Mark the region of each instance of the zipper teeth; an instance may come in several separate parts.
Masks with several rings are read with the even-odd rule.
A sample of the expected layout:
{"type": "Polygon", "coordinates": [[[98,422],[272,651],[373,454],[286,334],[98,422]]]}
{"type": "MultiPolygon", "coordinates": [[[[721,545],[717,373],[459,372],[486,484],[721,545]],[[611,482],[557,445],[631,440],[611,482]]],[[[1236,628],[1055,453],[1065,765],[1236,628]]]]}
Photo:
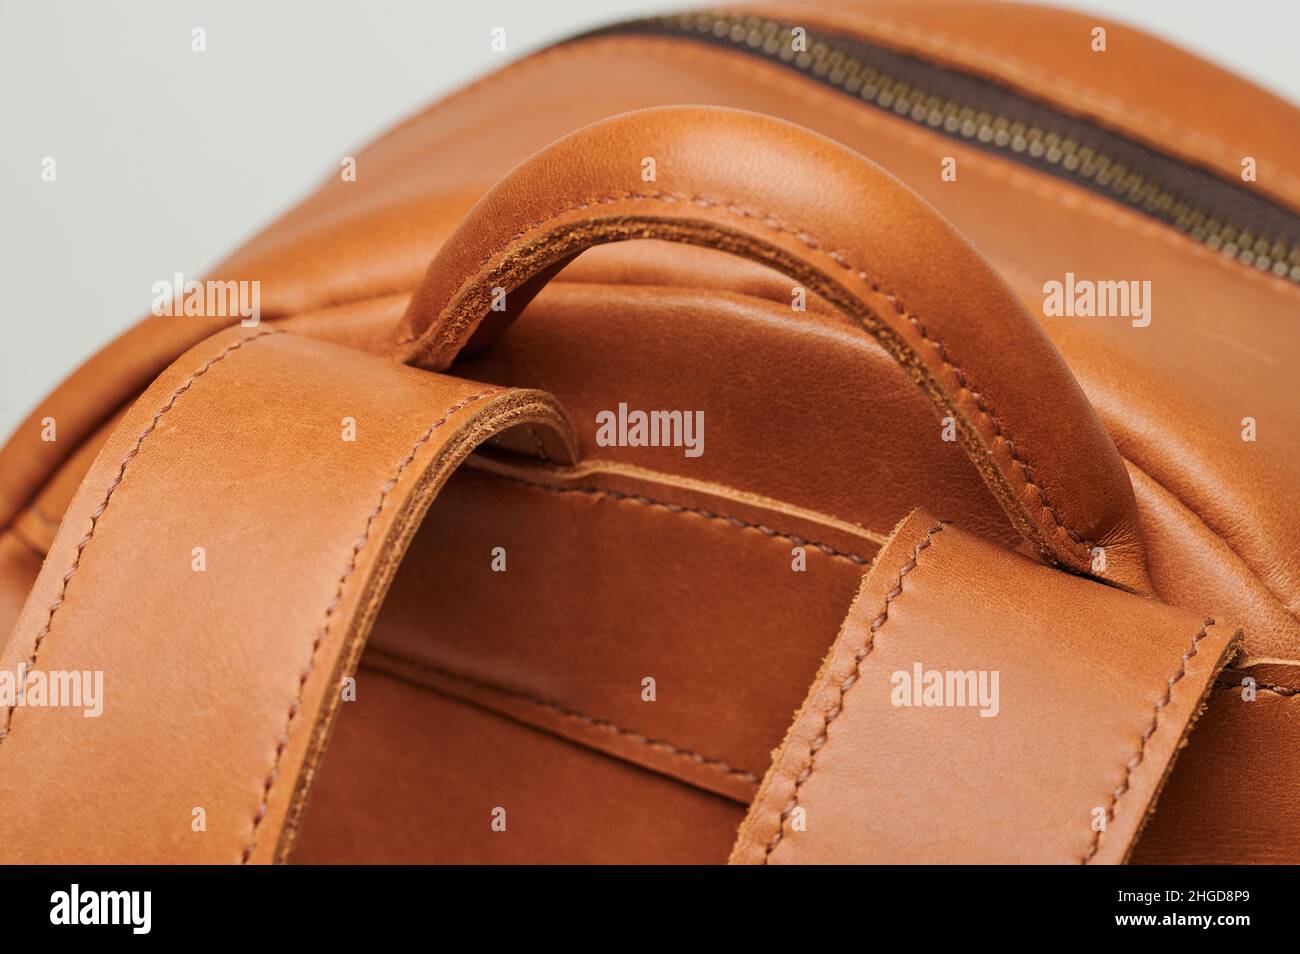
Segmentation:
{"type": "Polygon", "coordinates": [[[646,19],[619,25],[621,30],[643,28],[722,41],[786,64],[863,101],[934,130],[1058,167],[1066,177],[1080,180],[1128,206],[1137,208],[1232,259],[1300,284],[1300,243],[1272,238],[1218,215],[1086,143],[1040,126],[995,114],[910,84],[810,34],[808,51],[795,51],[789,41],[790,27],[774,20],[744,14],[697,12],[646,19]]]}

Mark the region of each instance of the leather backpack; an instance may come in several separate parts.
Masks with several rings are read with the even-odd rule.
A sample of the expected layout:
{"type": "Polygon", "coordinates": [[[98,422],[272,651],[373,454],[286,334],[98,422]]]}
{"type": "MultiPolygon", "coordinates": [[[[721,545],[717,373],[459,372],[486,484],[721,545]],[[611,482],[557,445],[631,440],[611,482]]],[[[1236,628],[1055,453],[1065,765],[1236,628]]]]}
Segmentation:
{"type": "Polygon", "coordinates": [[[33,411],[0,458],[0,862],[1300,862],[1300,446],[1293,366],[1300,357],[1300,112],[1186,51],[1119,25],[1045,8],[878,0],[764,5],[624,22],[532,54],[430,106],[357,154],[354,176],[336,176],[157,313],[106,346],[33,411]],[[221,306],[248,283],[257,283],[260,315],[221,306]]]}

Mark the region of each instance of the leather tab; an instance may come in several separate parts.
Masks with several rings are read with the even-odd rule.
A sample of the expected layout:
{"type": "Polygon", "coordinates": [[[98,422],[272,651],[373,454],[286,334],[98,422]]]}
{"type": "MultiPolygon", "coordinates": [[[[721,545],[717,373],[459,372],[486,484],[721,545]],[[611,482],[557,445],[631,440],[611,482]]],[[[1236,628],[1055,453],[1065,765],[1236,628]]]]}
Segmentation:
{"type": "Polygon", "coordinates": [[[354,350],[275,332],[231,329],[186,352],[129,410],[90,469],[62,525],[0,663],[4,670],[103,672],[102,715],[88,719],[81,708],[0,708],[0,860],[9,863],[233,863],[286,858],[348,677],[408,544],[447,477],[477,445],[500,434],[556,461],[572,460],[576,442],[555,400],[540,392],[493,387],[405,368],[354,350]]]}
{"type": "Polygon", "coordinates": [[[1167,606],[1043,566],[917,511],[899,526],[866,576],[826,662],[780,748],[741,830],[732,863],[1112,863],[1126,860],[1215,677],[1235,652],[1235,630],[1167,606]]]}

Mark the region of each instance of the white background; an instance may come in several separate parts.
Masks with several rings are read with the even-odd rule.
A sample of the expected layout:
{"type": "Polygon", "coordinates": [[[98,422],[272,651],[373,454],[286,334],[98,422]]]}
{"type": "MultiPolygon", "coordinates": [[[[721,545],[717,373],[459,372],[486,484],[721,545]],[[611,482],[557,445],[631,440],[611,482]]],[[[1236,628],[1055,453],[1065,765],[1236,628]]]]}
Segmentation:
{"type": "MultiPolygon", "coordinates": [[[[83,359],[150,310],[153,283],[179,271],[194,278],[337,169],[337,161],[416,108],[514,57],[604,22],[704,5],[663,0],[469,0],[365,0],[273,3],[268,0],[0,0],[0,435],[7,435],[37,401],[83,359]],[[493,26],[505,26],[510,49],[502,56],[488,48],[493,26]],[[41,182],[41,161],[49,155],[57,161],[57,183],[41,182]],[[191,28],[207,30],[207,53],[190,52],[191,28]]],[[[1088,10],[1159,33],[1300,103],[1300,0],[1056,0],[1056,5],[1088,10]]]]}

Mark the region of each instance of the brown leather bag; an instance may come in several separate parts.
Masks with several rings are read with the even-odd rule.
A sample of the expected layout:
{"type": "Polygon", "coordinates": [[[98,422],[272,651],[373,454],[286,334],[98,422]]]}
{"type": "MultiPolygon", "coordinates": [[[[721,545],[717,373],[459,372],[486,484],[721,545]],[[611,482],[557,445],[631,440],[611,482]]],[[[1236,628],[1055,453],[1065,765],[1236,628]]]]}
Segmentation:
{"type": "Polygon", "coordinates": [[[914,862],[1300,861],[1300,443],[1292,366],[1300,356],[1300,112],[1206,62],[1131,29],[1049,9],[884,1],[780,4],[627,23],[563,43],[506,68],[419,113],[359,154],[355,181],[333,180],[214,270],[212,281],[261,282],[261,318],[151,316],[89,361],[32,413],[0,455],[0,629],[11,692],[0,709],[0,861],[95,862],[914,862]],[[99,672],[102,714],[67,693],[99,672]]]}

